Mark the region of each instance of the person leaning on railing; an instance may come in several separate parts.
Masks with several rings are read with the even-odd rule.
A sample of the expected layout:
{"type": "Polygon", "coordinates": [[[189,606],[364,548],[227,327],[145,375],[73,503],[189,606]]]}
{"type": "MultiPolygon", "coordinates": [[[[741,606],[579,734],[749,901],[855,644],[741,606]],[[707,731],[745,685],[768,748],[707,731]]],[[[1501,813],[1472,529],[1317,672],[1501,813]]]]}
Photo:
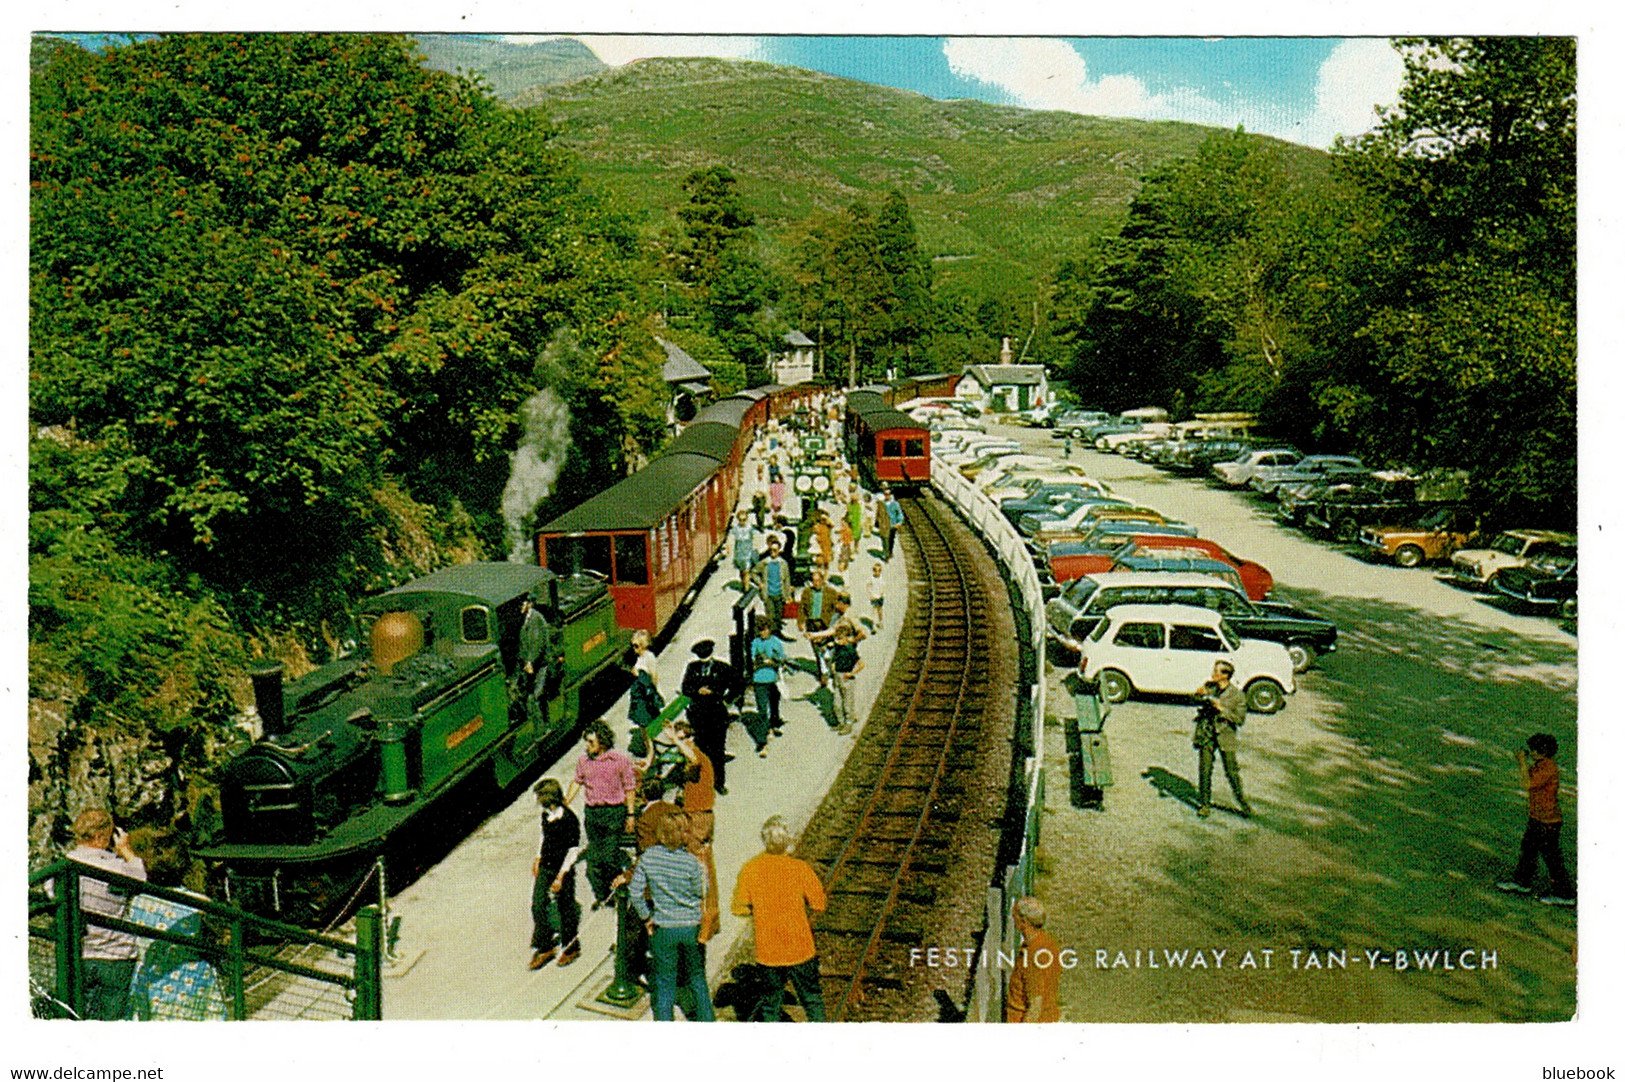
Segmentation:
{"type": "MultiPolygon", "coordinates": [[[[116,1020],[126,1017],[130,989],[140,951],[137,938],[129,933],[115,930],[87,921],[81,947],[84,981],[84,1018],[91,1020],[116,1020]]],[[[65,855],[69,860],[106,872],[143,881],[147,879],[146,865],[132,849],[126,832],[117,827],[110,812],[99,807],[82,811],[73,822],[76,846],[65,855]]],[[[128,916],[129,892],[97,878],[79,877],[80,908],[85,914],[122,920],[128,916]]]]}

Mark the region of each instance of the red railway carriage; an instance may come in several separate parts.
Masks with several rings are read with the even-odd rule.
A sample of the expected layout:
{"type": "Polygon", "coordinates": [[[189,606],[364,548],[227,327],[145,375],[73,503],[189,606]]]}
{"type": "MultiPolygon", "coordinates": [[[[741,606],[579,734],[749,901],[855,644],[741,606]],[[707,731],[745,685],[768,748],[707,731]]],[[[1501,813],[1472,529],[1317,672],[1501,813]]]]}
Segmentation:
{"type": "Polygon", "coordinates": [[[725,535],[718,529],[726,514],[727,501],[720,462],[705,454],[675,453],[658,456],[642,470],[541,527],[538,539],[538,563],[564,575],[578,567],[605,576],[615,602],[618,625],[659,634],[699,577],[725,535]]]}
{"type": "Polygon", "coordinates": [[[658,636],[676,613],[726,537],[729,516],[741,490],[743,456],[752,439],[769,418],[783,416],[808,397],[825,390],[816,384],[772,385],[741,392],[707,405],[649,465],[541,527],[537,537],[538,563],[553,570],[587,569],[606,577],[615,602],[617,623],[625,629],[642,629],[658,636]]]}
{"type": "Polygon", "coordinates": [[[932,373],[913,376],[915,384],[914,393],[917,398],[952,398],[955,394],[962,374],[938,373],[932,373]]]}
{"type": "Polygon", "coordinates": [[[881,394],[868,387],[848,393],[845,435],[849,458],[857,464],[869,482],[911,486],[928,483],[930,478],[930,433],[927,427],[885,404],[881,394]]]}

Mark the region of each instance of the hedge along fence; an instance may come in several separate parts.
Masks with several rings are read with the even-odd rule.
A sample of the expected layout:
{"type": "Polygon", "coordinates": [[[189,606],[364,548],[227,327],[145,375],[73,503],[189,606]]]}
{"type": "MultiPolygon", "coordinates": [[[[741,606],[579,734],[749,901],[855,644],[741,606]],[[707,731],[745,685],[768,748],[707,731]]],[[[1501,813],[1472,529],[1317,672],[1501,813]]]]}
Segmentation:
{"type": "Polygon", "coordinates": [[[1006,824],[1019,820],[1023,826],[1018,837],[1008,830],[1001,848],[1001,871],[997,885],[989,886],[982,948],[975,958],[967,1020],[980,1022],[1001,1020],[1007,969],[997,963],[1000,953],[1008,956],[1019,947],[1019,938],[1009,918],[1013,900],[1032,891],[1035,871],[1034,862],[1044,801],[1043,736],[1047,697],[1043,670],[1045,642],[1043,587],[1023,539],[993,501],[941,458],[933,458],[932,487],[974,528],[993,554],[1009,589],[1021,651],[1021,690],[1016,701],[1016,747],[1021,751],[1021,776],[1012,779],[1011,805],[1006,816],[1006,824]]]}

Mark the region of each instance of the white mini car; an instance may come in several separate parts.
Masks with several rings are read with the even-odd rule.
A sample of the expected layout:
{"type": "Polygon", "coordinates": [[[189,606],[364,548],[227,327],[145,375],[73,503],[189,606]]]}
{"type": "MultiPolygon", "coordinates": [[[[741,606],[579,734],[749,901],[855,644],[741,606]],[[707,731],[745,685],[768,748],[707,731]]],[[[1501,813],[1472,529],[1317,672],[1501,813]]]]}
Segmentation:
{"type": "Polygon", "coordinates": [[[1205,609],[1182,605],[1125,605],[1113,607],[1084,644],[1079,667],[1085,679],[1099,680],[1102,697],[1111,702],[1122,702],[1136,692],[1192,695],[1211,677],[1214,661],[1227,660],[1236,668],[1232,679],[1245,693],[1250,711],[1271,714],[1285,707],[1285,695],[1295,692],[1294,670],[1286,648],[1277,642],[1241,638],[1221,615],[1205,609]]]}

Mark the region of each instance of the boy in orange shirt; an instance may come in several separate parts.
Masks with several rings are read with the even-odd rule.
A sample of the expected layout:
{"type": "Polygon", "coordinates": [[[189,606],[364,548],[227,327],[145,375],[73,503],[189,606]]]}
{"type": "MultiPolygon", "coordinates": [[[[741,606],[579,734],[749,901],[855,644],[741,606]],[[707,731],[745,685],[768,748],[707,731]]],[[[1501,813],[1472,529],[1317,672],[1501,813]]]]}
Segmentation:
{"type": "Polygon", "coordinates": [[[1519,860],[1511,880],[1496,883],[1500,890],[1517,893],[1532,893],[1537,861],[1543,857],[1551,880],[1551,892],[1538,898],[1543,904],[1572,907],[1576,904],[1576,890],[1565,866],[1560,844],[1562,818],[1558,800],[1560,777],[1554,757],[1558,749],[1557,739],[1550,734],[1538,733],[1527,738],[1528,758],[1521,748],[1514,752],[1521,780],[1528,795],[1529,816],[1521,844],[1519,860]]]}
{"type": "Polygon", "coordinates": [[[773,816],[764,823],[760,833],[766,851],[747,862],[739,872],[731,905],[732,914],[753,919],[756,961],[767,970],[768,989],[761,1003],[761,1021],[774,1022],[779,1019],[786,979],[792,983],[809,1021],[825,1022],[818,959],[807,909],[823,913],[827,900],[817,876],[809,864],[787,853],[793,835],[781,816],[773,816]]]}

